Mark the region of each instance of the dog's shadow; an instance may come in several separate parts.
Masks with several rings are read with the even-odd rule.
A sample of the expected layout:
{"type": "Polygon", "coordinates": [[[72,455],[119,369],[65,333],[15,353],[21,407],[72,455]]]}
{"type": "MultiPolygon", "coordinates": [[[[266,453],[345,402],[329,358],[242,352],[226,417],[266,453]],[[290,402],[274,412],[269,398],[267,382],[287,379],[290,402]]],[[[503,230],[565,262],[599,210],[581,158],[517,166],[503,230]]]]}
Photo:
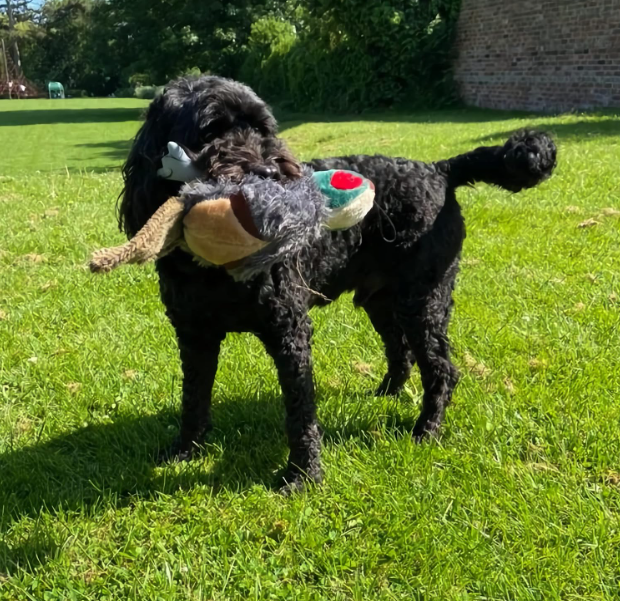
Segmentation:
{"type": "Polygon", "coordinates": [[[111,422],[83,427],[47,441],[0,454],[0,472],[4,486],[0,487],[0,506],[19,508],[21,512],[30,510],[83,507],[104,497],[119,499],[148,496],[155,492],[169,492],[195,484],[205,484],[217,489],[224,487],[236,490],[242,490],[256,483],[268,484],[274,478],[273,471],[286,455],[286,445],[282,426],[283,412],[279,398],[266,398],[246,400],[230,398],[214,407],[214,418],[217,425],[196,460],[179,464],[174,462],[160,462],[157,457],[173,440],[178,431],[179,413],[170,407],[155,415],[119,416],[111,422]]]}
{"type": "MultiPolygon", "coordinates": [[[[159,463],[157,457],[173,440],[178,430],[178,410],[168,408],[155,415],[119,416],[112,422],[84,427],[44,442],[9,451],[0,456],[0,572],[10,572],[18,566],[39,564],[54,556],[59,547],[42,531],[25,541],[8,543],[1,540],[16,522],[27,516],[36,518],[42,510],[52,514],[58,511],[102,511],[111,506],[119,508],[162,494],[172,494],[198,486],[205,486],[217,493],[223,490],[240,492],[258,484],[273,489],[278,482],[278,472],[285,464],[288,452],[284,430],[284,411],[281,398],[272,395],[256,398],[225,398],[214,405],[213,416],[216,425],[199,457],[184,463],[159,463]]],[[[337,444],[345,438],[358,438],[363,444],[373,427],[363,414],[337,417],[324,426],[325,444],[337,444]]],[[[399,420],[387,414],[385,423],[399,430],[399,420]]]]}
{"type": "Polygon", "coordinates": [[[110,507],[119,508],[162,494],[173,494],[199,486],[206,486],[217,492],[223,489],[241,491],[259,483],[271,488],[276,483],[276,472],[286,460],[286,442],[283,429],[283,411],[280,399],[264,397],[256,399],[228,398],[214,406],[214,419],[217,425],[198,457],[188,462],[160,462],[158,458],[161,451],[172,443],[178,430],[179,412],[169,407],[154,415],[119,416],[111,422],[83,427],[40,443],[15,449],[0,455],[0,573],[11,573],[19,567],[34,568],[55,556],[60,549],[55,536],[42,526],[24,538],[11,533],[16,522],[29,517],[37,522],[42,510],[53,515],[60,511],[98,513],[110,507]]]}

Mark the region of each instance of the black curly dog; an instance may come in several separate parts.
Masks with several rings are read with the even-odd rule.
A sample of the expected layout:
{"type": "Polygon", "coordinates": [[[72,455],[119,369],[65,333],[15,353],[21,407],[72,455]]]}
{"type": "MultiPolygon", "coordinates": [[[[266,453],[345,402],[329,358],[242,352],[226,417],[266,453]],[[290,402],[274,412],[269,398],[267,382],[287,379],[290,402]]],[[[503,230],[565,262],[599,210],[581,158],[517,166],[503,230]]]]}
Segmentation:
{"type": "MultiPolygon", "coordinates": [[[[419,365],[424,391],[421,413],[412,432],[417,440],[438,430],[459,375],[450,358],[447,331],[465,226],[454,191],[460,186],[482,181],[515,192],[537,185],[551,175],[557,159],[554,142],[543,133],[527,131],[513,135],[504,146],[483,147],[451,159],[430,164],[382,156],[355,156],[316,160],[309,163],[317,170],[344,168],[357,171],[376,184],[376,206],[361,224],[346,231],[328,232],[287,265],[277,264],[270,272],[247,283],[236,283],[223,268],[205,268],[196,264],[187,253],[178,250],[156,263],[162,299],[177,335],[184,376],[180,435],[169,455],[188,459],[211,427],[211,395],[221,342],[228,332],[251,332],[258,336],[275,362],[286,406],[286,430],[291,454],[283,478],[285,492],[301,487],[305,480],[321,481],[320,430],[317,421],[311,357],[312,326],[308,313],[311,306],[324,305],[347,291],[355,291],[354,303],[364,309],[384,342],[388,368],[377,394],[398,394],[408,378],[414,361],[419,365]]],[[[300,165],[276,134],[276,122],[268,107],[251,89],[234,81],[213,77],[173,81],[151,105],[124,167],[125,186],[119,208],[119,224],[132,237],[161,204],[180,189],[178,183],[157,179],[156,172],[169,140],[187,148],[209,178],[222,176],[237,180],[250,172],[273,178],[298,177],[300,165]]]]}

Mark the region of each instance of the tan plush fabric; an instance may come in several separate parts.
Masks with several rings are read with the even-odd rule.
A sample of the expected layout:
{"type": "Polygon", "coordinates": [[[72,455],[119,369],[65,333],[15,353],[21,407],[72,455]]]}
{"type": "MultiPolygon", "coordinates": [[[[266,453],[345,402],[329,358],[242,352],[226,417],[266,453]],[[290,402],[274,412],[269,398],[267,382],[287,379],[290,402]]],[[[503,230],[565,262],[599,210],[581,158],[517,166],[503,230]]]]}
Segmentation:
{"type": "Polygon", "coordinates": [[[120,246],[101,250],[94,253],[90,263],[91,272],[108,272],[124,263],[142,263],[163,257],[178,246],[191,252],[211,264],[220,265],[232,264],[264,248],[268,243],[254,236],[247,231],[234,213],[230,198],[222,198],[200,202],[193,206],[187,215],[182,219],[184,206],[182,201],[177,198],[171,198],[161,206],[134,238],[120,246]]]}
{"type": "Polygon", "coordinates": [[[185,242],[194,254],[215,265],[225,265],[242,259],[264,248],[268,243],[251,235],[241,224],[234,213],[229,198],[222,198],[198,203],[192,208],[183,221],[185,242]]]}

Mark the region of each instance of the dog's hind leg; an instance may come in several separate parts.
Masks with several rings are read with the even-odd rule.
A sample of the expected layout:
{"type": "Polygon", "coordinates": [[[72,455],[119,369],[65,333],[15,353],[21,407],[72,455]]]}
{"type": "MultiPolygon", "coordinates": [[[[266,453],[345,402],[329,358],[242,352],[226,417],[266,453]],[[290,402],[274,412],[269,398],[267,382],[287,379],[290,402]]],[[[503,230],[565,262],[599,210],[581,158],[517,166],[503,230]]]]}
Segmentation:
{"type": "Polygon", "coordinates": [[[282,478],[283,482],[282,491],[286,493],[303,488],[304,481],[320,482],[322,478],[320,459],[321,434],[316,415],[315,394],[312,370],[311,349],[312,324],[304,309],[281,305],[274,310],[275,314],[259,336],[274,361],[283,393],[286,412],[286,430],[290,452],[286,470],[282,478]]]}
{"type": "Polygon", "coordinates": [[[447,331],[452,303],[451,297],[458,261],[454,261],[442,281],[431,287],[425,289],[413,284],[408,290],[404,283],[396,299],[396,312],[398,321],[405,332],[419,366],[424,390],[421,413],[413,429],[413,436],[419,441],[426,436],[434,434],[442,423],[446,408],[451,400],[452,394],[458,380],[458,371],[451,361],[447,331]]]}
{"type": "Polygon", "coordinates": [[[387,372],[375,393],[376,396],[395,395],[399,393],[410,376],[412,366],[415,360],[402,328],[398,323],[394,315],[394,301],[392,293],[384,289],[374,294],[363,301],[362,306],[366,312],[372,324],[384,343],[385,353],[387,361],[387,372]]]}

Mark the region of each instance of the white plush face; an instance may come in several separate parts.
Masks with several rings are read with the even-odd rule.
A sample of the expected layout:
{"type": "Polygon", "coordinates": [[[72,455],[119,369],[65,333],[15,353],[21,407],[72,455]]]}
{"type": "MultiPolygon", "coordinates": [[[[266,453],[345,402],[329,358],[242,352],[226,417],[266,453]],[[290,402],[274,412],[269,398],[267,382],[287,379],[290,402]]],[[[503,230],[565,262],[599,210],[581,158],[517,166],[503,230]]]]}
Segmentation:
{"type": "Polygon", "coordinates": [[[325,223],[326,227],[331,230],[342,230],[347,229],[361,222],[373,206],[374,202],[375,194],[374,188],[367,187],[358,196],[346,205],[336,209],[328,209],[327,219],[325,223]]]}

